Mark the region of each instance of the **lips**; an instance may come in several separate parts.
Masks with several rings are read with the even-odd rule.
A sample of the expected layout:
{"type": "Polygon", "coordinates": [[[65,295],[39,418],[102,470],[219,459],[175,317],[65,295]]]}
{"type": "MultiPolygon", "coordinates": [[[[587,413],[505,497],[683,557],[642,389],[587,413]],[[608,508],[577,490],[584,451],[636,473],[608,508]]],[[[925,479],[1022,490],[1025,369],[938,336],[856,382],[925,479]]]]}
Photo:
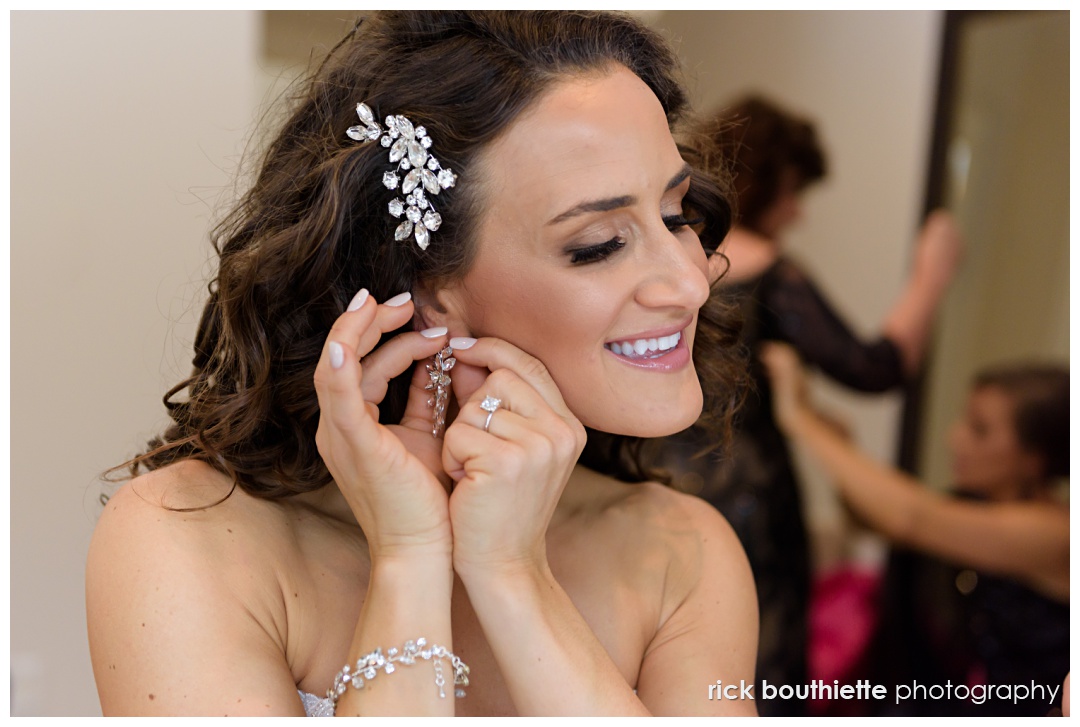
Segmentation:
{"type": "Polygon", "coordinates": [[[603,347],[621,362],[639,368],[663,372],[679,370],[690,362],[689,348],[686,342],[685,330],[692,320],[680,326],[646,332],[630,338],[606,342],[603,347]]]}

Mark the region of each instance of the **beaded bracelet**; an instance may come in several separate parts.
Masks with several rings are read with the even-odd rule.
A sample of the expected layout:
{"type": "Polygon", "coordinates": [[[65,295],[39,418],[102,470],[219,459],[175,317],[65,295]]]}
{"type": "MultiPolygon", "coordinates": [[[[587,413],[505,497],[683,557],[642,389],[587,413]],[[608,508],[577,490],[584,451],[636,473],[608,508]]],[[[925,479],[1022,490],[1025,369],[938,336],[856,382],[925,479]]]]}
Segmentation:
{"type": "Polygon", "coordinates": [[[327,697],[336,708],[337,701],[350,685],[357,689],[362,689],[365,685],[365,679],[369,682],[375,678],[381,668],[387,675],[396,671],[396,665],[412,665],[419,659],[432,661],[435,673],[435,683],[439,690],[439,698],[445,698],[443,668],[441,660],[448,659],[454,670],[455,697],[460,698],[465,696],[464,687],[469,685],[469,667],[458,657],[444,647],[437,645],[426,648],[427,644],[426,639],[422,637],[412,641],[406,641],[402,652],[392,646],[384,657],[381,647],[358,659],[355,665],[355,672],[347,663],[335,677],[333,686],[327,691],[327,697]]]}

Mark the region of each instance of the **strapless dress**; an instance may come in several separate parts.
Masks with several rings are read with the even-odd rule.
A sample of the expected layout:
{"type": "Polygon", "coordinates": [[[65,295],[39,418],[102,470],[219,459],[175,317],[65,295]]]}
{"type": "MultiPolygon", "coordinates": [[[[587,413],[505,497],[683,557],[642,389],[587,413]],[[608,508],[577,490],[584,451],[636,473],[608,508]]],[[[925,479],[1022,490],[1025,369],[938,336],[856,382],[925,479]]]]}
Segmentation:
{"type": "Polygon", "coordinates": [[[300,696],[305,710],[306,716],[311,717],[334,717],[334,708],[330,698],[325,698],[298,690],[300,696]]]}

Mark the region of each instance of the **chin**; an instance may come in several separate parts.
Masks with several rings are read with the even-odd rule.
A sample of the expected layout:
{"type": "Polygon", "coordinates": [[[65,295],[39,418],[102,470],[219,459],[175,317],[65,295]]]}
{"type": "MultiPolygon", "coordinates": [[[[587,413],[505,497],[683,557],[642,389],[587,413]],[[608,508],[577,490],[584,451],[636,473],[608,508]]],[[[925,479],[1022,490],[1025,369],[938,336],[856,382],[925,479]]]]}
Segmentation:
{"type": "Polygon", "coordinates": [[[640,399],[633,401],[624,401],[604,407],[604,412],[597,412],[597,416],[579,416],[581,423],[590,428],[612,434],[637,437],[652,438],[667,436],[683,431],[693,425],[700,417],[703,405],[703,398],[700,386],[696,381],[693,387],[675,400],[652,406],[640,399]],[[612,417],[612,411],[620,412],[612,417]]]}

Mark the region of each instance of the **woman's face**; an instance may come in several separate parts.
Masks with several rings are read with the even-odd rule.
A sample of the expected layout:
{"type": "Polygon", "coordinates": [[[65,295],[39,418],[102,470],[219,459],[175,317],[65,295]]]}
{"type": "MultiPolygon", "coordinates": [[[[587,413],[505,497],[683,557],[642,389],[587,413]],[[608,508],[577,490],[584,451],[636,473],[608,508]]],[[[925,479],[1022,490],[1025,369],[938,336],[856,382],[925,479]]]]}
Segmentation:
{"type": "Polygon", "coordinates": [[[774,239],[780,237],[784,231],[796,223],[802,216],[801,198],[802,188],[798,171],[793,167],[787,167],[782,171],[776,198],[773,202],[759,217],[757,224],[758,231],[767,238],[774,239]]]}
{"type": "Polygon", "coordinates": [[[644,436],[667,435],[691,425],[700,414],[703,395],[690,357],[698,311],[709,295],[706,256],[695,233],[682,220],[682,201],[689,187],[688,167],[677,150],[659,100],[635,74],[620,66],[608,73],[560,81],[506,130],[474,167],[482,176],[484,215],[480,221],[474,265],[462,280],[439,293],[452,335],[501,337],[544,362],[570,408],[583,424],[603,431],[644,436]]]}
{"type": "Polygon", "coordinates": [[[1026,484],[1037,481],[1041,473],[1041,458],[1025,449],[1018,439],[1014,424],[1014,406],[1011,397],[998,386],[982,386],[971,391],[965,413],[954,423],[949,435],[949,444],[952,456],[952,472],[955,487],[959,490],[1000,498],[1016,496],[1022,492],[1026,484]]]}

